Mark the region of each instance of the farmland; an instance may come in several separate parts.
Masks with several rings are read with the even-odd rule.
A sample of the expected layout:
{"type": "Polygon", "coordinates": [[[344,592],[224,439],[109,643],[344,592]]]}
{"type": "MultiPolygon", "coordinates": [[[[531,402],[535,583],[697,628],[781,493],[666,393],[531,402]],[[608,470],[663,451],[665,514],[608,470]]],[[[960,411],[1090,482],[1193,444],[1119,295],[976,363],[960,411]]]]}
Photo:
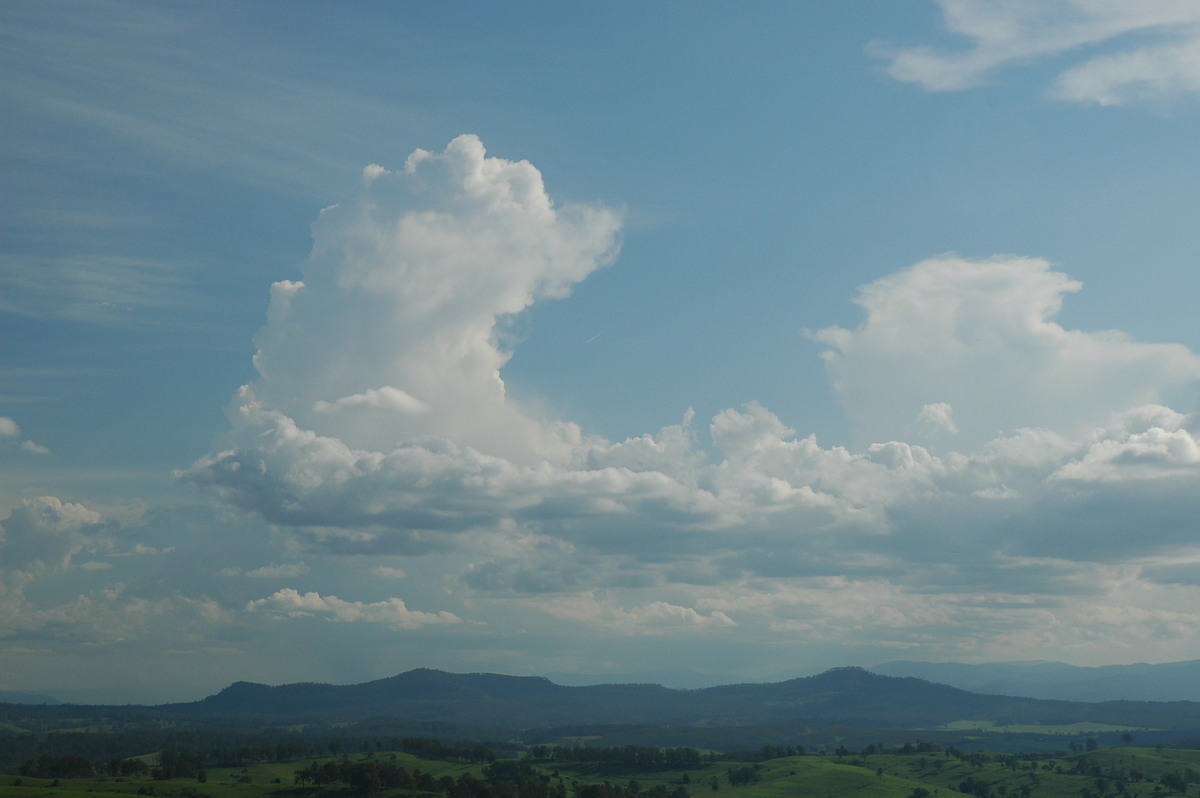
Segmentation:
{"type": "MultiPolygon", "coordinates": [[[[172,775],[161,770],[162,754],[142,757],[145,769],[136,775],[38,776],[36,762],[25,763],[18,773],[0,776],[0,798],[122,798],[153,795],[159,798],[317,798],[337,796],[484,798],[781,798],[919,798],[1157,798],[1195,794],[1200,787],[1200,750],[1124,746],[1050,755],[1021,755],[937,749],[935,745],[918,743],[899,750],[769,756],[770,751],[735,756],[700,751],[689,767],[622,761],[581,761],[546,747],[509,759],[470,762],[457,755],[435,759],[396,751],[374,750],[215,767],[193,761],[172,775]]],[[[176,763],[188,754],[167,753],[176,763]]]]}

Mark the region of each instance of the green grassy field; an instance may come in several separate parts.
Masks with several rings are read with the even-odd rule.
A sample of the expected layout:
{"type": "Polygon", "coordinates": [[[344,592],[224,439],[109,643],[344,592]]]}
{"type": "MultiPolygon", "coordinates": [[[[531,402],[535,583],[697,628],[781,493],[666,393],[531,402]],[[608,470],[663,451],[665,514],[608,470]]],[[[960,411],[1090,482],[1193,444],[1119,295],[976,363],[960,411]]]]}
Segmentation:
{"type": "MultiPolygon", "coordinates": [[[[973,798],[1165,798],[1182,795],[1200,796],[1200,751],[1133,747],[1102,749],[1058,757],[1030,757],[980,753],[951,756],[942,753],[783,757],[756,763],[724,761],[707,762],[687,770],[630,770],[621,766],[533,761],[536,777],[548,785],[561,785],[566,798],[573,798],[588,785],[609,784],[644,795],[658,787],[686,791],[691,798],[973,798]],[[738,771],[753,773],[752,781],[734,786],[729,776],[738,771]]],[[[315,798],[364,795],[363,791],[341,786],[296,786],[296,771],[332,760],[325,757],[206,770],[204,782],[193,779],[158,780],[134,778],[43,779],[0,774],[0,798],[125,798],[150,795],[159,798],[315,798]]],[[[423,759],[406,754],[384,752],[367,758],[362,754],[345,759],[352,763],[372,762],[423,771],[436,779],[485,778],[485,766],[423,759]]],[[[443,795],[441,790],[381,790],[369,794],[381,798],[443,795]]]]}

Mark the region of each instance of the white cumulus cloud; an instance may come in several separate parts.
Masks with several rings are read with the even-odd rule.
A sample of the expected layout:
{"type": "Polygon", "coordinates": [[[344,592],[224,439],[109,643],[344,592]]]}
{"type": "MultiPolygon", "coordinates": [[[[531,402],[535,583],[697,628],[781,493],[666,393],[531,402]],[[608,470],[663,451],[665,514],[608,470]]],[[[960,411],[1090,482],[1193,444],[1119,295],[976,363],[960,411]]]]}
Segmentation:
{"type": "Polygon", "coordinates": [[[1118,481],[1180,477],[1190,482],[1200,480],[1200,439],[1197,435],[1200,421],[1163,407],[1151,406],[1132,410],[1118,417],[1106,428],[1098,430],[1076,458],[1065,464],[1054,474],[1054,478],[1087,481],[1118,481]]]}
{"type": "Polygon", "coordinates": [[[539,603],[538,608],[554,617],[575,622],[616,629],[635,634],[653,634],[671,629],[690,628],[731,627],[738,625],[724,612],[716,609],[705,614],[693,608],[658,600],[626,607],[610,599],[601,599],[590,593],[553,600],[544,600],[539,603]]]}
{"type": "MultiPolygon", "coordinates": [[[[7,439],[19,439],[21,435],[20,428],[16,422],[10,417],[0,416],[0,440],[7,439]]],[[[31,454],[42,455],[49,454],[49,449],[31,440],[20,441],[19,448],[24,451],[31,454]]]]}
{"type": "Polygon", "coordinates": [[[92,543],[87,533],[99,527],[104,522],[101,515],[81,504],[63,501],[53,496],[43,496],[35,499],[25,500],[11,511],[0,524],[0,563],[4,569],[26,570],[38,566],[65,567],[73,556],[92,543]]]}
{"type": "Polygon", "coordinates": [[[603,207],[556,205],[545,191],[540,173],[530,163],[488,156],[478,137],[466,135],[454,139],[441,154],[417,150],[398,172],[376,167],[366,170],[361,197],[324,210],[314,227],[314,246],[300,281],[284,281],[273,286],[267,324],[256,337],[258,379],[238,393],[230,413],[240,427],[246,408],[265,408],[291,418],[300,426],[360,448],[391,445],[421,437],[440,436],[485,452],[525,462],[566,457],[579,433],[573,424],[542,424],[508,398],[499,372],[511,354],[504,341],[504,321],[540,300],[566,297],[576,283],[613,259],[618,246],[619,216],[603,207]]]}
{"type": "Polygon", "coordinates": [[[954,445],[971,448],[1023,427],[1078,434],[1101,422],[1108,414],[1160,401],[1167,392],[1200,380],[1200,357],[1178,344],[1136,342],[1118,331],[1088,332],[1066,329],[1053,321],[1066,294],[1081,290],[1081,285],[1039,258],[1000,256],[980,261],[945,254],[863,286],[857,299],[866,317],[855,330],[833,327],[816,332],[815,338],[831,347],[822,355],[839,401],[864,442],[911,439],[922,431],[911,424],[934,399],[952,406],[958,435],[954,445]]]}
{"type": "Polygon", "coordinates": [[[301,593],[293,588],[284,588],[268,597],[251,601],[246,608],[250,611],[267,611],[278,615],[292,617],[314,615],[342,622],[359,622],[383,624],[396,629],[412,629],[433,624],[459,624],[462,620],[452,613],[445,611],[434,613],[410,610],[402,599],[393,597],[382,601],[369,603],[346,601],[331,595],[323,596],[316,592],[301,593]]]}
{"type": "Polygon", "coordinates": [[[953,407],[947,402],[936,402],[923,405],[917,416],[917,422],[919,426],[936,433],[942,433],[950,435],[958,435],[958,429],[953,418],[953,407]]]}
{"type": "Polygon", "coordinates": [[[376,411],[387,414],[416,414],[428,412],[429,406],[404,391],[388,386],[384,386],[378,389],[371,389],[363,393],[342,397],[332,402],[320,400],[314,404],[314,409],[319,413],[361,412],[376,411]]]}

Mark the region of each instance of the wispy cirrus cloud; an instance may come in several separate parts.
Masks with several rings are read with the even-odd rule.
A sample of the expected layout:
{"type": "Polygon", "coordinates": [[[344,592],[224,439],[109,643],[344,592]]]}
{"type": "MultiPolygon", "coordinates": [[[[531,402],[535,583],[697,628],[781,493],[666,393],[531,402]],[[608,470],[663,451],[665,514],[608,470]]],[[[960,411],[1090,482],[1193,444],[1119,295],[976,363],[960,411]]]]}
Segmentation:
{"type": "Polygon", "coordinates": [[[948,32],[971,41],[965,50],[936,49],[928,46],[900,47],[875,43],[871,52],[892,61],[888,71],[896,79],[919,84],[931,91],[959,90],[979,86],[1002,69],[1052,59],[1071,59],[1074,64],[1059,72],[1049,92],[1062,100],[1110,105],[1122,105],[1154,98],[1193,94],[1200,90],[1200,10],[1188,0],[1154,0],[1136,3],[1114,3],[1103,0],[1049,0],[1032,4],[1022,0],[938,0],[948,32]]]}
{"type": "Polygon", "coordinates": [[[67,161],[86,174],[92,167],[61,146],[62,136],[99,138],[118,151],[131,144],[144,160],[137,167],[147,170],[155,158],[182,165],[200,163],[248,184],[317,197],[317,186],[333,170],[347,167],[325,137],[330,131],[311,124],[312,115],[322,112],[379,124],[404,117],[403,108],[365,96],[325,67],[323,80],[307,80],[297,74],[307,66],[297,59],[286,76],[262,68],[264,50],[241,38],[245,34],[229,15],[211,15],[201,10],[175,12],[136,2],[64,3],[49,12],[37,6],[6,8],[0,66],[11,78],[0,84],[0,103],[23,120],[51,120],[60,130],[60,138],[31,135],[16,139],[23,157],[31,161],[67,161]]]}
{"type": "Polygon", "coordinates": [[[185,271],[177,264],[156,260],[88,254],[68,257],[42,258],[11,255],[0,257],[0,312],[38,318],[58,318],[93,324],[127,326],[147,323],[146,311],[183,304],[187,286],[185,271]]]}

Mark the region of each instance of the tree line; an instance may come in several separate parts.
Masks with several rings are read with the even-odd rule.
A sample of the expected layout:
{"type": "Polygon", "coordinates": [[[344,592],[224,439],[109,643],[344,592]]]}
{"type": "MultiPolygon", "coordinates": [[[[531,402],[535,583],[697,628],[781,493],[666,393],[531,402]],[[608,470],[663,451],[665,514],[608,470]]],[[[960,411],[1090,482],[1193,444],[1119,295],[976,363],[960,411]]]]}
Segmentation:
{"type": "MultiPolygon", "coordinates": [[[[148,765],[141,757],[113,756],[102,758],[75,753],[45,753],[24,758],[15,771],[21,775],[42,778],[83,778],[95,776],[144,777],[159,779],[196,778],[208,767],[227,767],[269,762],[283,762],[330,753],[336,756],[343,753],[345,746],[342,740],[334,740],[319,747],[301,743],[286,743],[210,748],[170,748],[157,750],[157,765],[148,765]]],[[[496,758],[494,752],[484,745],[456,746],[435,739],[413,738],[393,738],[390,742],[393,750],[412,754],[424,759],[468,763],[493,762],[496,758]]],[[[140,750],[156,750],[148,746],[140,750]]]]}
{"type": "Polygon", "coordinates": [[[683,769],[697,767],[716,758],[715,754],[706,755],[693,748],[687,747],[656,748],[631,745],[606,747],[560,746],[537,745],[528,749],[528,757],[534,760],[555,762],[611,764],[634,769],[683,769]]]}

